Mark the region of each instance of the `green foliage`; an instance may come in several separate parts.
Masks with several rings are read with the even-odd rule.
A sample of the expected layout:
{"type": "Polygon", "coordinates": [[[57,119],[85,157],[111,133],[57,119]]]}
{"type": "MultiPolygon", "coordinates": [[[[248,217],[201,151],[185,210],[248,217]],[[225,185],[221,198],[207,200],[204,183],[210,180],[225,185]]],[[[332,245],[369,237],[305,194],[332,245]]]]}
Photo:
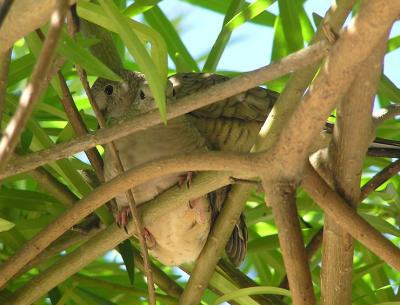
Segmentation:
{"type": "MultiPolygon", "coordinates": [[[[244,1],[196,0],[184,0],[193,10],[206,9],[220,15],[223,21],[213,34],[217,38],[213,45],[206,46],[210,53],[204,55],[205,64],[191,54],[174,22],[162,8],[160,0],[139,0],[127,6],[125,1],[111,1],[99,0],[100,5],[84,1],[78,1],[78,14],[83,18],[115,33],[123,42],[122,50],[124,67],[134,67],[145,74],[158,104],[162,117],[166,119],[165,92],[167,74],[179,71],[216,71],[222,74],[217,68],[222,55],[229,51],[231,33],[247,23],[255,24],[260,27],[274,31],[273,40],[263,42],[271,46],[272,53],[271,60],[276,61],[307,45],[314,33],[314,28],[304,7],[307,1],[271,0],[244,1]],[[278,16],[268,10],[274,3],[279,9],[278,16]],[[146,24],[128,18],[138,15],[146,24]],[[166,65],[168,54],[172,61],[171,66],[166,65]]],[[[211,279],[210,286],[203,298],[204,304],[219,304],[232,299],[238,304],[258,304],[249,296],[253,294],[283,294],[285,305],[290,303],[289,293],[277,288],[285,276],[285,272],[276,228],[270,209],[265,207],[264,195],[254,192],[248,201],[245,212],[249,229],[248,256],[239,269],[261,287],[241,289],[234,279],[218,268],[211,279]]],[[[124,267],[119,256],[114,249],[90,264],[52,291],[36,304],[102,304],[107,305],[146,304],[147,290],[143,274],[132,265],[124,267]]],[[[3,261],[12,256],[21,245],[42,230],[68,208],[55,196],[28,173],[8,178],[2,181],[0,192],[0,260],[3,261]]],[[[57,80],[53,79],[45,94],[41,98],[21,137],[17,153],[21,155],[51,147],[58,143],[74,138],[75,134],[59,101],[62,96],[57,80]]],[[[356,242],[354,258],[353,289],[353,304],[371,304],[392,305],[399,304],[399,295],[400,274],[356,242]]],[[[97,40],[71,39],[65,30],[56,53],[66,60],[61,70],[82,113],[82,118],[90,130],[97,129],[97,124],[73,65],[85,67],[92,82],[96,76],[117,80],[119,76],[90,53],[89,47],[97,44],[97,40]]],[[[396,175],[375,191],[359,207],[359,212],[366,220],[395,244],[400,246],[400,177],[396,175]]],[[[42,44],[38,35],[34,32],[15,44],[8,76],[6,109],[1,124],[5,127],[14,112],[22,89],[31,73],[42,44]]],[[[90,168],[81,154],[47,164],[44,168],[61,185],[80,198],[91,192],[92,188],[82,176],[80,170],[90,168]]],[[[324,215],[307,194],[300,189],[298,193],[298,209],[303,222],[302,232],[306,243],[322,228],[324,215]]],[[[382,73],[376,105],[381,108],[393,103],[400,103],[400,92],[392,80],[382,73]]],[[[12,292],[30,280],[47,267],[78,246],[74,245],[58,252],[19,278],[11,282],[7,289],[12,292]]],[[[363,171],[362,184],[390,163],[390,159],[367,158],[363,171]]],[[[399,120],[388,120],[377,130],[380,137],[400,140],[399,120]]],[[[178,268],[165,267],[156,262],[157,266],[179,284],[184,285],[186,279],[181,269],[189,273],[193,266],[178,268]]],[[[320,294],[320,270],[321,254],[319,250],[310,261],[310,265],[316,293],[320,294]]],[[[177,299],[166,295],[161,289],[157,288],[159,304],[178,304],[177,299]]],[[[267,84],[270,89],[279,90],[283,88],[288,78],[284,77],[267,84]]],[[[400,46],[400,36],[396,36],[389,41],[388,52],[395,52],[400,46]]],[[[106,208],[97,211],[104,222],[109,223],[112,219],[106,208]]],[[[125,261],[132,260],[131,247],[125,247],[125,261]]],[[[314,14],[315,23],[320,22],[320,18],[314,14]]],[[[180,17],[184,20],[190,18],[190,14],[180,17]]],[[[230,75],[239,73],[230,70],[230,75]]]]}

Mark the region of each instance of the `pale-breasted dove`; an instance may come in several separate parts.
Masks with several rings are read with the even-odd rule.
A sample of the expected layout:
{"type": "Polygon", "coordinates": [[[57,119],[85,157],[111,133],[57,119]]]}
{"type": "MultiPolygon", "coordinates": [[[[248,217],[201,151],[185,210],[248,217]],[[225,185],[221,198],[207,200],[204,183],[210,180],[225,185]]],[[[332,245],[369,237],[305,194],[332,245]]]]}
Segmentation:
{"type": "MultiPolygon", "coordinates": [[[[184,152],[203,151],[209,149],[243,151],[249,151],[260,128],[260,123],[264,121],[278,95],[274,92],[261,88],[254,88],[243,93],[180,117],[168,121],[168,125],[160,124],[115,141],[125,170],[158,158],[176,155],[184,152]]],[[[195,261],[205,243],[211,227],[229,191],[228,186],[200,198],[196,198],[188,202],[182,202],[180,208],[145,226],[147,232],[151,237],[149,244],[149,252],[165,265],[178,265],[182,263],[195,261]]],[[[96,102],[108,121],[121,119],[127,115],[132,116],[139,115],[156,108],[151,92],[142,74],[123,71],[123,81],[115,82],[99,78],[92,87],[96,102]]],[[[216,83],[226,81],[227,77],[212,74],[190,73],[182,73],[171,77],[167,93],[168,100],[172,102],[176,99],[203,89],[216,83]]],[[[161,177],[133,189],[135,200],[137,205],[152,199],[165,190],[178,183],[188,173],[178,173],[161,177]]],[[[247,228],[242,215],[236,225],[226,248],[227,255],[236,266],[244,259],[247,247],[247,228]]],[[[111,159],[110,153],[106,146],[104,160],[106,181],[118,174],[111,159]]],[[[121,193],[116,199],[121,214],[125,213],[128,205],[125,195],[121,193]]]]}

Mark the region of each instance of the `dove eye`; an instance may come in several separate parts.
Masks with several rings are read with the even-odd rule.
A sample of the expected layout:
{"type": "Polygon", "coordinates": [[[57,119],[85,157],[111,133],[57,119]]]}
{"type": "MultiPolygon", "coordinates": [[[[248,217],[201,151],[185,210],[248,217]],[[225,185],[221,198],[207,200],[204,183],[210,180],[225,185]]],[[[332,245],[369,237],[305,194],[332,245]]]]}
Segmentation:
{"type": "Polygon", "coordinates": [[[107,95],[112,95],[113,91],[113,86],[111,85],[107,85],[104,89],[104,93],[107,95]]]}
{"type": "Polygon", "coordinates": [[[145,99],[145,94],[141,89],[140,91],[140,97],[142,100],[145,99]]]}

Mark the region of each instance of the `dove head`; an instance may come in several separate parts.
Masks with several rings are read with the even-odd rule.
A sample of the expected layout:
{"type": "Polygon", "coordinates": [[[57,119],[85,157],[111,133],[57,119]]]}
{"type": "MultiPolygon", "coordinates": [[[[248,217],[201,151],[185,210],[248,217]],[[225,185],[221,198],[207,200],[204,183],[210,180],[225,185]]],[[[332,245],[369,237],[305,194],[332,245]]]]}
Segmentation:
{"type": "MultiPolygon", "coordinates": [[[[106,119],[116,119],[121,118],[129,114],[134,116],[142,114],[157,108],[152,94],[144,75],[140,73],[129,71],[122,71],[122,81],[112,81],[102,78],[97,79],[93,85],[92,88],[93,95],[98,106],[106,119]]],[[[169,81],[166,93],[167,97],[172,96],[172,85],[169,81]]]]}

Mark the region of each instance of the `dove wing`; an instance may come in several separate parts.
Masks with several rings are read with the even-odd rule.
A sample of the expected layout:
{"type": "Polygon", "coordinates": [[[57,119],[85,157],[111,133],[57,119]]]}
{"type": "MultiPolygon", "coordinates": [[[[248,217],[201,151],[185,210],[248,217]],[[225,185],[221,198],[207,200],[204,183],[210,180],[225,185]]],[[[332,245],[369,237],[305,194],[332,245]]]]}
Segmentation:
{"type": "MultiPolygon", "coordinates": [[[[187,116],[193,124],[207,141],[209,148],[213,150],[233,151],[248,152],[252,146],[261,127],[262,122],[264,122],[278,96],[278,93],[258,87],[189,113],[187,116]]],[[[202,73],[181,73],[171,77],[170,80],[173,85],[176,99],[184,96],[204,89],[217,83],[224,82],[230,78],[216,74],[202,73]]],[[[233,264],[238,265],[244,258],[246,254],[248,234],[243,213],[236,224],[225,249],[228,256],[233,264]]],[[[219,213],[224,202],[229,195],[230,185],[208,194],[212,209],[213,224],[219,213]]]]}

